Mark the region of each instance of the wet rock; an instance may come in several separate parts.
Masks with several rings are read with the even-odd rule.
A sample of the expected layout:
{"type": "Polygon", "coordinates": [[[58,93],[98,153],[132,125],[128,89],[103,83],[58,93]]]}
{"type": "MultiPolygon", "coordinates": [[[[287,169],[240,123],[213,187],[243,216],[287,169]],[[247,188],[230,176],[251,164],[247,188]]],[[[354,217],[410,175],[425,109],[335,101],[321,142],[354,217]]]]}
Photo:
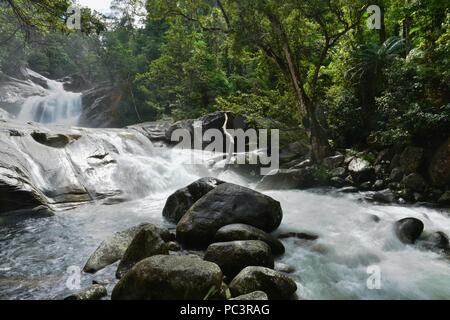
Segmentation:
{"type": "Polygon", "coordinates": [[[219,185],[224,183],[223,181],[213,178],[203,178],[196,181],[188,186],[177,191],[168,198],[166,202],[165,206],[163,210],[163,216],[169,221],[173,223],[177,224],[188,210],[192,207],[192,205],[209,192],[214,189],[219,185]]]}
{"type": "Polygon", "coordinates": [[[450,137],[438,150],[433,157],[431,162],[429,166],[429,174],[431,178],[433,185],[440,187],[443,186],[450,186],[450,137]]]}
{"type": "Polygon", "coordinates": [[[257,184],[257,189],[264,190],[278,190],[301,189],[306,189],[315,186],[316,182],[312,170],[308,167],[309,168],[296,169],[280,170],[275,173],[271,175],[264,176],[262,180],[257,184]]]}
{"type": "Polygon", "coordinates": [[[216,264],[202,260],[198,258],[181,256],[167,256],[163,255],[148,258],[138,263],[121,279],[112,292],[112,300],[203,300],[211,290],[220,290],[222,283],[222,273],[220,269],[216,264]]]}
{"type": "Polygon", "coordinates": [[[102,285],[98,284],[94,284],[94,285],[90,287],[75,294],[69,296],[69,297],[65,298],[65,300],[100,300],[105,297],[107,296],[107,289],[102,285]]]}
{"type": "Polygon", "coordinates": [[[82,93],[82,101],[83,109],[79,121],[79,126],[83,127],[100,128],[119,128],[125,125],[116,115],[116,110],[123,98],[124,94],[122,88],[111,86],[107,84],[101,84],[91,89],[87,90],[82,93]]]}
{"type": "Polygon", "coordinates": [[[443,206],[450,205],[450,191],[445,192],[440,198],[439,196],[438,204],[443,206]]]}
{"type": "Polygon", "coordinates": [[[367,181],[371,181],[374,177],[375,173],[374,169],[369,162],[363,159],[359,158],[354,158],[350,163],[348,167],[348,169],[355,183],[362,183],[367,181]]]}
{"type": "MultiPolygon", "coordinates": [[[[115,233],[113,236],[103,241],[100,245],[90,257],[87,262],[83,270],[84,272],[91,273],[95,273],[104,268],[120,260],[123,256],[133,240],[136,236],[144,227],[148,226],[148,224],[141,224],[141,225],[133,227],[123,231],[115,233]]],[[[159,229],[161,238],[165,239],[169,242],[172,237],[169,231],[165,229],[159,229]]]]}
{"type": "Polygon", "coordinates": [[[353,193],[358,193],[359,191],[359,189],[355,187],[349,186],[350,187],[345,187],[338,190],[337,191],[341,193],[346,193],[348,194],[353,193]]]}
{"type": "Polygon", "coordinates": [[[248,294],[257,291],[262,291],[267,294],[270,300],[288,300],[294,295],[297,290],[297,286],[294,281],[282,273],[263,267],[248,267],[243,270],[234,278],[229,287],[232,295],[237,296],[248,294]]]}
{"type": "Polygon", "coordinates": [[[378,180],[374,182],[373,189],[379,191],[377,190],[382,190],[385,186],[385,182],[382,180],[378,180]]]}
{"type": "Polygon", "coordinates": [[[251,293],[243,295],[230,299],[231,300],[250,301],[260,301],[269,300],[267,294],[261,291],[256,291],[251,293]]]}
{"type": "Polygon", "coordinates": [[[224,226],[238,223],[247,224],[255,227],[267,232],[272,232],[278,228],[282,220],[283,213],[279,202],[267,196],[253,190],[229,183],[225,183],[220,185],[195,203],[183,217],[177,225],[177,238],[180,243],[189,247],[205,247],[212,243],[214,237],[218,230],[224,226]]]}
{"type": "Polygon", "coordinates": [[[69,144],[71,140],[76,139],[68,136],[67,135],[57,134],[38,132],[33,132],[31,135],[35,141],[46,146],[56,148],[64,148],[69,144]]]}
{"type": "Polygon", "coordinates": [[[394,168],[391,172],[390,176],[390,180],[394,182],[399,182],[403,179],[404,173],[404,171],[400,168],[394,168]]]}
{"type": "Polygon", "coordinates": [[[422,163],[423,158],[424,154],[424,150],[423,148],[415,147],[407,147],[401,154],[399,160],[399,164],[406,174],[412,173],[418,171],[422,163]]]}
{"type": "Polygon", "coordinates": [[[231,225],[228,225],[219,229],[214,238],[214,242],[225,242],[236,241],[255,240],[259,240],[264,242],[270,246],[272,253],[276,256],[281,255],[285,253],[285,249],[283,244],[278,240],[271,235],[257,228],[248,225],[242,224],[235,224],[231,225]]]}
{"type": "Polygon", "coordinates": [[[424,226],[423,222],[415,218],[406,218],[399,221],[395,223],[395,233],[400,241],[406,244],[414,244],[420,236],[424,230],[424,226]]]}
{"type": "Polygon", "coordinates": [[[161,238],[160,229],[153,225],[145,225],[136,235],[125,252],[121,260],[116,273],[116,277],[119,279],[123,277],[135,264],[146,258],[156,255],[168,255],[169,251],[165,241],[161,238]]]}
{"type": "Polygon", "coordinates": [[[295,166],[290,167],[290,169],[303,169],[309,167],[314,164],[313,163],[312,160],[308,159],[304,160],[299,163],[294,165],[295,166]]]}
{"type": "Polygon", "coordinates": [[[382,191],[376,192],[372,195],[371,200],[376,202],[386,204],[390,204],[395,202],[396,198],[394,194],[391,190],[387,189],[386,189],[382,191]]]}
{"type": "Polygon", "coordinates": [[[345,157],[342,155],[337,155],[323,159],[323,165],[328,169],[334,169],[339,167],[344,163],[345,157]]]}
{"type": "Polygon", "coordinates": [[[330,172],[330,175],[333,177],[337,177],[341,178],[345,177],[346,173],[346,169],[342,167],[338,167],[334,169],[330,172]]]}
{"type": "Polygon", "coordinates": [[[436,232],[429,234],[425,235],[421,241],[421,246],[428,250],[436,251],[440,252],[441,251],[446,251],[450,250],[450,242],[448,236],[443,232],[436,232]]]}
{"type": "Polygon", "coordinates": [[[172,241],[172,242],[167,243],[167,247],[169,251],[177,252],[181,250],[181,248],[178,243],[172,241]]]}
{"type": "Polygon", "coordinates": [[[17,213],[18,211],[25,212],[32,212],[35,208],[47,205],[47,200],[45,196],[33,187],[32,183],[26,179],[26,175],[19,170],[19,168],[3,167],[0,159],[0,215],[13,212],[17,213]]]}
{"type": "Polygon", "coordinates": [[[364,191],[368,191],[372,189],[373,185],[371,182],[365,182],[361,184],[359,188],[360,190],[364,191]]]}
{"type": "Polygon", "coordinates": [[[405,187],[412,191],[417,192],[423,192],[426,186],[426,182],[422,176],[416,173],[414,173],[407,175],[403,180],[403,185],[404,183],[405,187]]]}
{"type": "Polygon", "coordinates": [[[344,186],[345,184],[345,180],[339,177],[332,177],[330,180],[330,182],[333,187],[340,188],[344,186]]]}
{"type": "Polygon", "coordinates": [[[295,267],[282,263],[277,262],[275,265],[274,270],[284,273],[291,274],[289,273],[294,273],[296,271],[295,267]]]}
{"type": "Polygon", "coordinates": [[[218,264],[225,276],[232,278],[238,274],[243,269],[248,266],[262,266],[270,268],[274,268],[274,260],[269,246],[265,242],[254,240],[247,241],[239,241],[216,243],[209,246],[205,254],[204,260],[218,264]]]}

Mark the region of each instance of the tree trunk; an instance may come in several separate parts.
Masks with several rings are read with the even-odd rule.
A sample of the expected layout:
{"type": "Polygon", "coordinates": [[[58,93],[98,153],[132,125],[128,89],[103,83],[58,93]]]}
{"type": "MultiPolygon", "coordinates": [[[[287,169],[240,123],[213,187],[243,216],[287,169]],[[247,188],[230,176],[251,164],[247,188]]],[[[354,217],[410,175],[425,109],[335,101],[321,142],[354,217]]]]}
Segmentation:
{"type": "Polygon", "coordinates": [[[294,91],[298,104],[300,116],[304,118],[308,124],[306,126],[309,133],[310,141],[312,149],[312,160],[319,163],[331,153],[331,147],[328,140],[326,131],[325,131],[317,117],[316,109],[305,91],[303,81],[300,74],[299,69],[293,57],[287,36],[282,27],[277,17],[271,12],[266,13],[271,22],[273,30],[279,39],[282,45],[282,54],[284,63],[279,62],[278,64],[287,78],[286,80],[290,83],[294,91]]]}

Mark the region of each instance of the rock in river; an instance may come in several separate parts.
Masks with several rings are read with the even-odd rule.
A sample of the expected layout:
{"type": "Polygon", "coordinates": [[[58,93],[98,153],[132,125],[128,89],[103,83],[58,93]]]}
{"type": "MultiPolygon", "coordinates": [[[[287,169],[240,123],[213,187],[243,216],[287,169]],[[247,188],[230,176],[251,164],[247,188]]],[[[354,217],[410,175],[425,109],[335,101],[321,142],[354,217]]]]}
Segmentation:
{"type": "Polygon", "coordinates": [[[268,244],[271,248],[273,254],[277,256],[285,253],[285,249],[283,244],[279,240],[275,238],[271,235],[257,228],[248,225],[242,224],[234,224],[223,227],[219,229],[214,238],[214,242],[225,242],[243,240],[259,240],[264,242],[268,244]]]}
{"type": "Polygon", "coordinates": [[[220,290],[222,284],[222,273],[220,269],[216,264],[202,260],[198,258],[182,256],[170,256],[160,255],[148,258],[138,263],[121,279],[112,292],[112,300],[201,300],[205,298],[212,289],[220,290]]]}
{"type": "Polygon", "coordinates": [[[188,186],[177,191],[168,198],[166,202],[165,206],[163,210],[163,216],[169,221],[173,223],[178,223],[191,206],[201,198],[219,185],[224,183],[223,181],[213,178],[203,178],[196,181],[188,186]]]}
{"type": "Polygon", "coordinates": [[[250,225],[268,232],[272,232],[278,228],[282,220],[283,213],[279,202],[265,195],[247,188],[232,184],[226,183],[220,185],[195,203],[183,217],[177,225],[177,239],[186,246],[199,248],[206,247],[211,244],[215,235],[219,229],[226,225],[240,223],[250,225]]]}
{"type": "Polygon", "coordinates": [[[399,221],[395,223],[395,232],[399,240],[405,244],[414,244],[420,236],[424,230],[424,226],[423,222],[415,218],[406,218],[399,221]]]}
{"type": "Polygon", "coordinates": [[[256,240],[251,240],[249,241],[239,241],[216,243],[209,246],[205,255],[205,260],[216,263],[227,277],[232,278],[236,276],[241,270],[248,266],[261,266],[270,268],[274,268],[274,259],[270,247],[264,242],[256,240]]]}
{"type": "Polygon", "coordinates": [[[297,290],[297,286],[294,281],[282,273],[263,267],[247,267],[239,273],[236,277],[230,284],[229,288],[233,297],[248,294],[257,291],[262,291],[266,293],[270,300],[287,300],[291,298],[297,290]]]}
{"type": "MultiPolygon", "coordinates": [[[[133,227],[123,231],[115,233],[113,236],[103,241],[100,245],[90,257],[82,271],[89,273],[94,273],[116,262],[121,259],[134,238],[144,227],[148,226],[148,224],[141,224],[141,225],[133,227]]],[[[169,241],[172,237],[168,230],[158,228],[161,236],[165,241],[169,241]]]]}
{"type": "Polygon", "coordinates": [[[146,258],[156,255],[168,255],[169,253],[168,246],[165,241],[161,238],[159,229],[153,225],[147,225],[139,231],[124,254],[117,269],[116,276],[119,279],[123,277],[135,264],[146,258]]]}

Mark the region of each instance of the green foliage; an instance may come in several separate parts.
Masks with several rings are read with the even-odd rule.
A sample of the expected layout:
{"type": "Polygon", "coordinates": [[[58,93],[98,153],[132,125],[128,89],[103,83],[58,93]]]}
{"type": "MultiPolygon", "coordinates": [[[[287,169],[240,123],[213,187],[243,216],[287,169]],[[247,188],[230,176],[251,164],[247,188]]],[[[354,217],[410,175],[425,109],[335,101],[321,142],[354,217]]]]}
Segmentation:
{"type": "Polygon", "coordinates": [[[196,0],[188,1],[148,0],[113,0],[115,16],[109,19],[89,10],[83,10],[82,33],[66,30],[64,22],[68,0],[46,1],[17,0],[0,3],[0,67],[3,72],[13,74],[26,65],[43,74],[56,78],[77,73],[95,84],[106,81],[120,88],[124,95],[119,110],[124,123],[162,119],[195,118],[214,110],[225,110],[246,115],[254,127],[281,129],[282,144],[301,139],[307,139],[306,131],[317,122],[328,126],[325,137],[332,138],[334,146],[359,149],[367,146],[418,144],[427,147],[438,143],[450,136],[450,14],[448,2],[439,0],[417,1],[385,0],[373,1],[384,8],[383,30],[368,30],[363,14],[367,1],[350,0],[290,0],[286,1],[266,0],[196,0]]]}

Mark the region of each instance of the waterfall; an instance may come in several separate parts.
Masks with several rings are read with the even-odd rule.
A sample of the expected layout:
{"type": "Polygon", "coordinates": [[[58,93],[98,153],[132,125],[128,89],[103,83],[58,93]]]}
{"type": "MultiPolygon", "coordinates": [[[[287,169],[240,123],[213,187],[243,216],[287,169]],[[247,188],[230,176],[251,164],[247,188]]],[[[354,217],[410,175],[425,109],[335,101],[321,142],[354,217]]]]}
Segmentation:
{"type": "Polygon", "coordinates": [[[81,93],[68,92],[64,88],[63,83],[53,80],[48,79],[41,75],[27,68],[28,73],[33,77],[41,80],[47,84],[47,89],[44,89],[44,95],[40,96],[31,96],[25,100],[17,117],[17,120],[26,122],[29,121],[46,124],[57,124],[69,126],[77,126],[82,110],[82,104],[81,93]]]}

